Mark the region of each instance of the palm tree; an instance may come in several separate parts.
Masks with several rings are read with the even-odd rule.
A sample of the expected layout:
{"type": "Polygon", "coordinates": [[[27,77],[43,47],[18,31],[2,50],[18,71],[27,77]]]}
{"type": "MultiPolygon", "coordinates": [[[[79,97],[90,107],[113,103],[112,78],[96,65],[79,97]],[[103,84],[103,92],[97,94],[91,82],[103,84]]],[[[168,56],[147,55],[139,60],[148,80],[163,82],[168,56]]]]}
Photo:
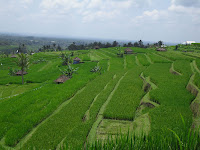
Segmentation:
{"type": "Polygon", "coordinates": [[[21,69],[22,73],[22,84],[24,84],[24,81],[23,74],[26,68],[28,67],[29,63],[28,55],[26,54],[21,53],[17,54],[18,58],[17,56],[17,62],[16,60],[17,67],[18,65],[21,69]]]}

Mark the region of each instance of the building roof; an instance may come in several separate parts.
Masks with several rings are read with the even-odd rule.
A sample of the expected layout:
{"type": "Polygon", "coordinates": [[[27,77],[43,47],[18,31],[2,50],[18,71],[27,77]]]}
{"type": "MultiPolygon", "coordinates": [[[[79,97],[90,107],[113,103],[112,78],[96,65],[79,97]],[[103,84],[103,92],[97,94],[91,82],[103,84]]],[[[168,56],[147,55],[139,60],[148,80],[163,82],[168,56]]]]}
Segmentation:
{"type": "Polygon", "coordinates": [[[72,60],[76,61],[80,61],[81,59],[77,57],[72,60]]]}
{"type": "Polygon", "coordinates": [[[93,47],[96,49],[97,49],[101,48],[98,46],[93,47]]]}
{"type": "Polygon", "coordinates": [[[70,79],[66,76],[64,75],[61,76],[53,82],[59,83],[63,83],[68,80],[70,79]]]}
{"type": "Polygon", "coordinates": [[[186,45],[187,44],[197,43],[195,41],[186,41],[186,45]]]}
{"type": "Polygon", "coordinates": [[[129,48],[126,48],[125,51],[128,52],[133,52],[133,50],[129,48]]]}
{"type": "Polygon", "coordinates": [[[166,51],[166,49],[164,48],[158,48],[157,51],[166,51]]]}
{"type": "Polygon", "coordinates": [[[11,58],[16,58],[17,56],[13,54],[12,56],[11,54],[11,58]]]}
{"type": "MultiPolygon", "coordinates": [[[[22,75],[22,71],[21,70],[15,73],[17,75],[22,75]]],[[[23,71],[23,75],[27,74],[27,72],[25,71],[23,71]]]]}

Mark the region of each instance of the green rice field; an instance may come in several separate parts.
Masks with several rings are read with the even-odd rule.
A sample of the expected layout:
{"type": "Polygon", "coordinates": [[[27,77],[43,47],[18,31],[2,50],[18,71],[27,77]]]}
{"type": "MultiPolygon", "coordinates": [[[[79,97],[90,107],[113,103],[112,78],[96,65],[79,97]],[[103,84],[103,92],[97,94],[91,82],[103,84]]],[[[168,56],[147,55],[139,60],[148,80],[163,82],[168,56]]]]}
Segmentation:
{"type": "MultiPolygon", "coordinates": [[[[41,52],[29,56],[29,66],[27,70],[28,74],[24,75],[25,84],[23,86],[21,76],[13,76],[9,75],[10,68],[15,69],[19,69],[15,62],[18,58],[0,57],[0,150],[25,150],[32,149],[36,150],[63,149],[137,149],[196,149],[200,149],[199,126],[200,128],[200,98],[199,94],[200,84],[200,58],[199,54],[195,52],[185,53],[178,51],[169,50],[165,52],[158,52],[151,49],[135,48],[131,48],[134,54],[124,54],[122,58],[117,56],[118,50],[114,47],[108,48],[75,51],[73,58],[79,57],[83,63],[75,64],[71,67],[78,68],[77,72],[73,74],[73,77],[62,84],[56,84],[54,81],[61,76],[60,70],[65,69],[60,58],[60,52],[41,52]],[[95,73],[90,71],[96,66],[101,67],[101,73],[95,73]]],[[[72,51],[66,51],[68,55],[72,51]]]]}

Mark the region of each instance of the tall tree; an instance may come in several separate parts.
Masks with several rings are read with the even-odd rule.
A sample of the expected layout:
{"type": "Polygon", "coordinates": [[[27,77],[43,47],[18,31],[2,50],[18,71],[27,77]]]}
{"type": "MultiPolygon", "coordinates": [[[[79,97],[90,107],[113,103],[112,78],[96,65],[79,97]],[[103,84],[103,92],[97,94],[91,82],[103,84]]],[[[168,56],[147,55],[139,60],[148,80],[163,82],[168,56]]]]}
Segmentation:
{"type": "Polygon", "coordinates": [[[118,46],[118,42],[117,41],[113,41],[112,47],[113,46],[114,47],[118,46]]]}
{"type": "Polygon", "coordinates": [[[139,47],[139,46],[138,42],[135,42],[134,45],[134,47],[139,47]]]}
{"type": "Polygon", "coordinates": [[[21,69],[22,73],[22,84],[24,84],[24,81],[23,74],[26,68],[28,67],[29,63],[28,55],[26,54],[21,53],[17,54],[18,58],[17,56],[17,62],[16,60],[17,67],[18,65],[21,69]]]}
{"type": "Polygon", "coordinates": [[[158,46],[164,45],[163,44],[163,42],[162,41],[158,41],[158,46]]]}
{"type": "Polygon", "coordinates": [[[143,42],[144,41],[140,40],[138,42],[140,48],[143,48],[144,47],[143,42]]]}
{"type": "Polygon", "coordinates": [[[127,46],[128,47],[133,47],[133,45],[130,41],[127,46]]]}

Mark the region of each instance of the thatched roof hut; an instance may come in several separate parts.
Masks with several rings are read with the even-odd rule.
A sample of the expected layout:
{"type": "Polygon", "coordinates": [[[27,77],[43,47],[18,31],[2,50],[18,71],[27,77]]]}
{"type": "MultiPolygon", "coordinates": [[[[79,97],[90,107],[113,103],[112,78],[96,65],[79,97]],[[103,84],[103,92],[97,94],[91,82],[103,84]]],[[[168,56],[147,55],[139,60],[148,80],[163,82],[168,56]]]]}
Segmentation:
{"type": "Polygon", "coordinates": [[[72,60],[76,61],[80,61],[81,59],[77,57],[76,57],[72,60]]]}
{"type": "Polygon", "coordinates": [[[158,48],[157,51],[168,51],[164,48],[158,48]]]}
{"type": "Polygon", "coordinates": [[[15,73],[17,76],[21,76],[23,75],[21,74],[26,75],[28,73],[25,71],[24,70],[22,74],[22,71],[22,70],[19,71],[15,73]]]}
{"type": "Polygon", "coordinates": [[[133,54],[133,50],[129,48],[127,48],[124,50],[124,54],[133,54]]]}
{"type": "Polygon", "coordinates": [[[77,57],[73,59],[73,64],[77,64],[81,62],[80,61],[81,59],[77,57]]]}
{"type": "Polygon", "coordinates": [[[71,78],[66,77],[68,76],[63,75],[61,76],[53,82],[56,82],[58,84],[63,83],[71,78]]]}
{"type": "Polygon", "coordinates": [[[94,49],[100,49],[100,47],[99,46],[95,46],[94,49]]]}
{"type": "Polygon", "coordinates": [[[12,58],[16,58],[17,56],[13,54],[14,55],[9,56],[12,58]]]}

